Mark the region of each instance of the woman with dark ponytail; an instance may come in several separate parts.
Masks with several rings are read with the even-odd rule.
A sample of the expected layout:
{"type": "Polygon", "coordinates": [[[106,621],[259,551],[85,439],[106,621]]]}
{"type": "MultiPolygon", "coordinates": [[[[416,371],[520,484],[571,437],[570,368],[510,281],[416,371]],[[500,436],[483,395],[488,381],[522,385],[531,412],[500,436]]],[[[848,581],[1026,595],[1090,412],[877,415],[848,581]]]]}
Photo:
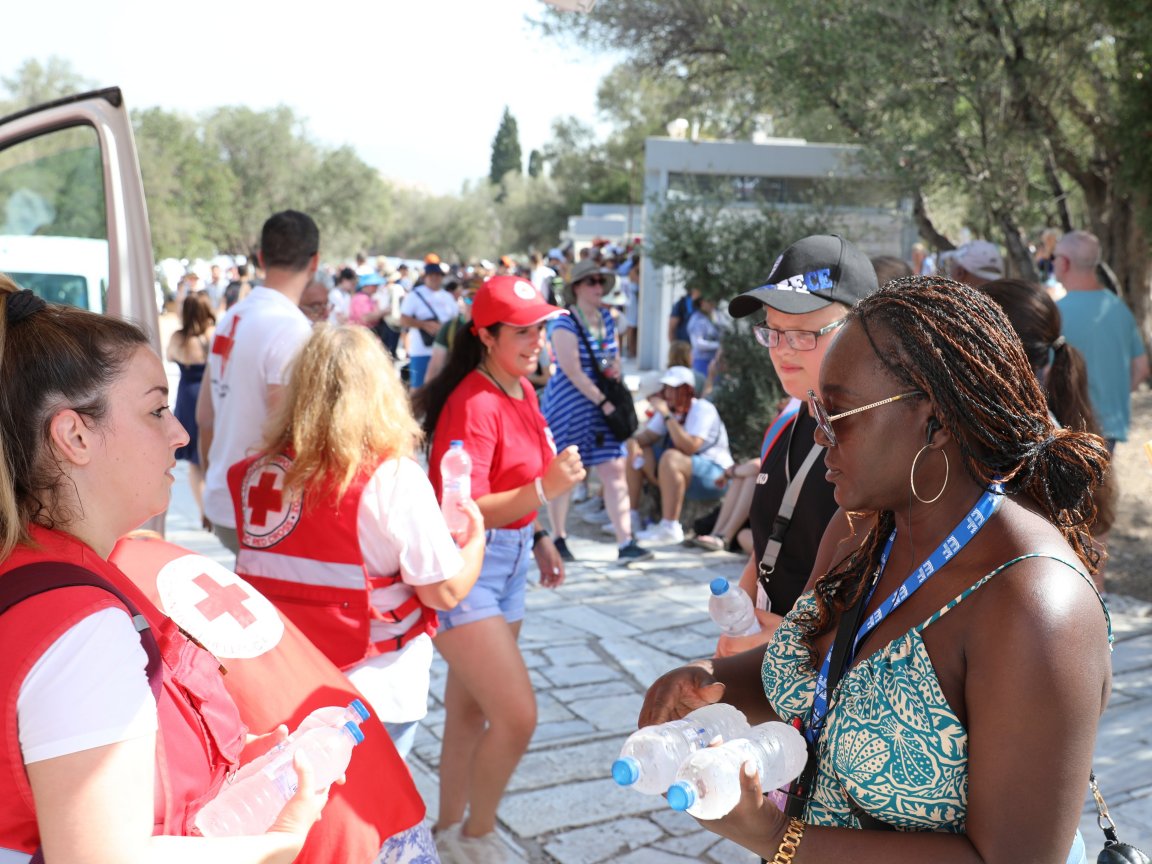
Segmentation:
{"type": "Polygon", "coordinates": [[[528,561],[535,559],[544,586],[555,587],[564,581],[564,564],[549,535],[537,522],[538,509],[549,500],[567,492],[586,475],[576,447],[557,452],[527,376],[535,371],[543,344],[545,322],[566,311],[545,303],[529,281],[506,274],[488,279],[474,295],[472,324],[458,332],[444,370],[416,394],[415,409],[431,442],[429,465],[434,488],[442,494],[439,464],[452,441],[461,441],[472,460],[471,492],[487,526],[484,559],[479,580],[454,610],[442,614],[435,644],[449,666],[444,699],[446,713],[440,763],[440,800],[436,842],[446,860],[461,862],[508,860],[510,853],[495,831],[496,810],[511,775],[528,746],[537,720],[533,688],[517,643],[524,613],[528,561]]]}
{"type": "MultiPolygon", "coordinates": [[[[1049,410],[1061,427],[1102,435],[1102,431],[1090,402],[1086,367],[1083,355],[1063,338],[1061,313],[1057,305],[1046,292],[1037,285],[1020,280],[1003,279],[980,286],[1004,311],[1021,340],[1030,365],[1046,396],[1049,410]]],[[[1114,472],[1109,470],[1093,495],[1096,512],[1095,520],[1090,528],[1093,539],[1102,551],[1109,531],[1115,519],[1117,492],[1114,472]]],[[[1097,586],[1102,592],[1104,585],[1102,569],[1095,574],[1097,586]]]]}
{"type": "Polygon", "coordinates": [[[776,719],[797,724],[809,742],[811,757],[785,815],[762,796],[755,777],[742,776],[743,798],[731,814],[706,826],[771,860],[811,863],[844,861],[1021,862],[1085,862],[1084,844],[1077,831],[1098,721],[1110,690],[1110,624],[1091,579],[1099,557],[1087,533],[1096,513],[1091,494],[1107,470],[1108,453],[1098,435],[1056,424],[1019,341],[1002,310],[981,292],[940,277],[913,277],[893,282],[856,305],[825,358],[811,407],[837,503],[853,516],[849,530],[832,521],[808,587],[764,651],[699,662],[664,675],[649,689],[640,724],[670,720],[706,703],[724,700],[744,709],[752,723],[776,719]]]}

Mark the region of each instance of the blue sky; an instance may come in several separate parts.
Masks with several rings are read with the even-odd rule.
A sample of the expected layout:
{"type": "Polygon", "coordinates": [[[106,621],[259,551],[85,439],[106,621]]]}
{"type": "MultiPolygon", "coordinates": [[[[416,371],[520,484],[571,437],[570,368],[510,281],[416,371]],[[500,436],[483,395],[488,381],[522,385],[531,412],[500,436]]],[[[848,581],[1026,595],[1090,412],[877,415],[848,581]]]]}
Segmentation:
{"type": "Polygon", "coordinates": [[[44,3],[9,3],[3,14],[7,50],[0,62],[0,75],[9,76],[26,58],[46,59],[53,54],[69,59],[77,72],[103,86],[120,85],[130,107],[158,106],[191,114],[229,103],[264,109],[283,102],[305,118],[312,136],[329,145],[349,144],[386,177],[441,193],[457,192],[464,181],[487,176],[491,142],[506,104],[517,119],[524,154],[548,140],[553,119],[572,115],[596,126],[595,95],[598,83],[616,59],[543,38],[525,19],[541,16],[541,0],[379,0],[373,3],[344,0],[286,6],[259,0],[198,0],[194,4],[138,0],[53,0],[44,3]]]}

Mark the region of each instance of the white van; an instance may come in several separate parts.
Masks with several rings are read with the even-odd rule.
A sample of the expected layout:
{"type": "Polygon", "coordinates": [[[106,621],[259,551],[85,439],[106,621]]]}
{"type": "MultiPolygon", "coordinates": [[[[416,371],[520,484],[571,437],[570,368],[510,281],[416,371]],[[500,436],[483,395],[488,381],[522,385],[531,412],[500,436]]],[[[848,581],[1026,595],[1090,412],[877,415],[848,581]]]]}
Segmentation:
{"type": "Polygon", "coordinates": [[[22,236],[0,235],[0,269],[22,287],[29,289],[49,302],[70,305],[96,312],[105,312],[108,286],[108,241],[100,239],[50,236],[22,236]]]}

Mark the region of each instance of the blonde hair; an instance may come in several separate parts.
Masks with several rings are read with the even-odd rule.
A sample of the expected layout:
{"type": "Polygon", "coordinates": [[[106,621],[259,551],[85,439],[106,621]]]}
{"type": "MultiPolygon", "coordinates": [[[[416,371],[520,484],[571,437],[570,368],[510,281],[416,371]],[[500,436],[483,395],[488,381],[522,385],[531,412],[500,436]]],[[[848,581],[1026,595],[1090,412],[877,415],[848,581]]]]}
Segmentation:
{"type": "Polygon", "coordinates": [[[318,482],[329,482],[341,495],[368,463],[413,455],[422,436],[396,372],[378,337],[360,325],[332,326],[320,323],[293,362],[285,398],[266,426],[264,453],[273,454],[292,450],[293,462],[285,477],[285,487],[297,493],[318,482]]]}

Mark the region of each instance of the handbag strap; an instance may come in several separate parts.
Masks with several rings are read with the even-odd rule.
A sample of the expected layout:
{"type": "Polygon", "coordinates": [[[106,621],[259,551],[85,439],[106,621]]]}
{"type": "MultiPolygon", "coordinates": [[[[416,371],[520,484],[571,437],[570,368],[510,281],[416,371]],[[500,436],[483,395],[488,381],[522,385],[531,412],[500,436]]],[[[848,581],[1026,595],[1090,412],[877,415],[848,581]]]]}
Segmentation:
{"type": "Polygon", "coordinates": [[[1095,773],[1091,771],[1089,781],[1089,787],[1098,812],[1097,823],[1105,836],[1107,844],[1120,843],[1117,833],[1115,824],[1111,817],[1105,801],[1099,788],[1095,773]]]}
{"type": "Polygon", "coordinates": [[[593,348],[585,330],[575,314],[573,314],[573,308],[569,305],[570,318],[576,326],[577,331],[587,350],[592,361],[593,372],[597,386],[602,388],[604,382],[608,380],[607,377],[600,368],[598,360],[599,356],[593,348]]]}

